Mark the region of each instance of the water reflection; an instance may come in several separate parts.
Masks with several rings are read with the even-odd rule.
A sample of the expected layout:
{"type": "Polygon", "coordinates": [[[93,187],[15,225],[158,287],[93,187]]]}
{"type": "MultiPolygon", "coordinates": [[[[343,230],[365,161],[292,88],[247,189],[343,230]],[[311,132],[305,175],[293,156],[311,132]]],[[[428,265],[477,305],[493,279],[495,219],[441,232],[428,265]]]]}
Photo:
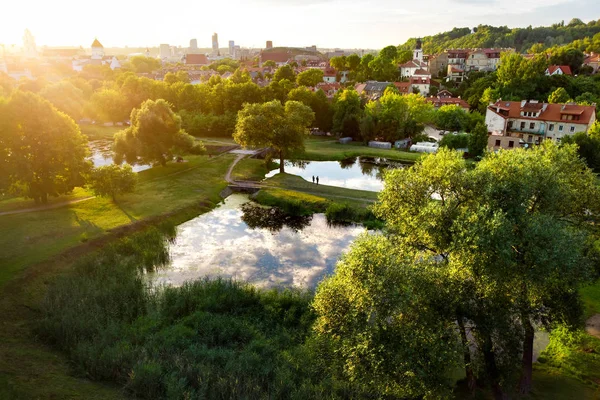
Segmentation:
{"type": "Polygon", "coordinates": [[[309,225],[312,220],[312,215],[304,216],[293,216],[287,214],[278,208],[270,208],[262,207],[253,203],[249,202],[242,205],[241,207],[243,214],[241,218],[250,228],[254,229],[259,228],[266,229],[272,232],[280,231],[284,227],[288,227],[296,232],[300,231],[309,225]]]}
{"type": "MultiPolygon", "coordinates": [[[[319,177],[319,183],[325,185],[372,191],[381,191],[383,187],[383,179],[385,171],[391,168],[397,168],[404,167],[404,164],[377,157],[359,157],[357,158],[350,158],[339,161],[295,161],[286,160],[285,163],[286,172],[292,174],[300,176],[306,180],[312,183],[312,177],[319,177]]],[[[266,178],[271,177],[279,173],[278,169],[267,173],[266,178]]]]}
{"type": "Polygon", "coordinates": [[[171,266],[150,275],[158,282],[179,285],[187,280],[201,278],[205,276],[231,278],[246,281],[261,287],[280,286],[294,286],[314,288],[324,276],[331,273],[340,255],[360,233],[365,230],[361,227],[329,227],[323,214],[315,214],[303,229],[283,223],[281,229],[273,229],[269,226],[262,228],[252,228],[243,218],[242,205],[248,201],[248,196],[236,194],[227,198],[222,206],[206,214],[202,215],[179,226],[177,236],[174,243],[170,245],[171,266]]]}
{"type": "MultiPolygon", "coordinates": [[[[90,159],[95,167],[104,166],[108,165],[113,164],[112,141],[102,140],[88,142],[92,154],[90,159]]],[[[151,165],[143,164],[133,164],[132,168],[134,172],[139,172],[151,168],[151,165]]]]}

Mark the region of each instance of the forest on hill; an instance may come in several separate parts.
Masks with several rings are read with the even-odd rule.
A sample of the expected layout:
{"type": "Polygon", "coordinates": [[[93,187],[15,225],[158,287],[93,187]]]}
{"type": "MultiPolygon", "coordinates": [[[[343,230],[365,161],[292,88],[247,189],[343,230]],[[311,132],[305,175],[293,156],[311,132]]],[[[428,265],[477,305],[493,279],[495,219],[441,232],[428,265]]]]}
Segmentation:
{"type": "MultiPolygon", "coordinates": [[[[467,27],[455,28],[449,31],[422,38],[424,53],[429,54],[436,54],[451,48],[515,48],[518,52],[526,53],[535,45],[533,53],[556,46],[572,45],[586,52],[600,52],[600,19],[586,23],[574,17],[567,25],[563,21],[547,27],[508,28],[507,26],[496,27],[487,25],[480,25],[472,29],[467,27]]],[[[417,38],[412,38],[399,46],[399,50],[410,50],[414,48],[417,38]]]]}

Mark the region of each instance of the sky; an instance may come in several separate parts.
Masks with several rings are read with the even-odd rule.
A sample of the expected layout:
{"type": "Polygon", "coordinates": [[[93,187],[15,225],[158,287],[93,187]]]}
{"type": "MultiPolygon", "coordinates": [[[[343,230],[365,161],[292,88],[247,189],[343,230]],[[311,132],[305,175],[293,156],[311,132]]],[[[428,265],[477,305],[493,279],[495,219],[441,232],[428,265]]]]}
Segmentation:
{"type": "Polygon", "coordinates": [[[26,28],[32,32],[38,46],[89,46],[96,37],[106,47],[156,47],[162,43],[178,46],[187,47],[191,38],[196,38],[200,47],[211,47],[211,33],[218,32],[220,48],[227,47],[229,39],[243,47],[264,47],[267,40],[272,40],[274,45],[300,47],[315,45],[320,48],[378,49],[387,45],[404,43],[410,37],[431,35],[458,27],[472,27],[482,24],[519,27],[548,25],[578,17],[585,22],[600,18],[600,0],[422,0],[414,1],[380,0],[361,1],[355,0],[172,0],[168,1],[106,0],[91,3],[79,0],[30,0],[26,1],[8,1],[0,6],[0,44],[21,46],[23,33],[26,28]]]}

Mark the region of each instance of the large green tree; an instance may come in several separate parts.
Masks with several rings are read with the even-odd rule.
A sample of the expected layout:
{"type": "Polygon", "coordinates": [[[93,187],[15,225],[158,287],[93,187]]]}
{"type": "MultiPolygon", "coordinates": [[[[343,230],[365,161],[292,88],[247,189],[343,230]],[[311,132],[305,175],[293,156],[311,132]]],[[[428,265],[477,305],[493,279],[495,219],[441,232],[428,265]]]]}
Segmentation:
{"type": "Polygon", "coordinates": [[[58,110],[63,112],[68,115],[76,121],[82,118],[84,108],[85,100],[83,91],[78,88],[70,82],[65,80],[47,86],[40,91],[40,95],[52,103],[58,110]]]}
{"type": "Polygon", "coordinates": [[[296,80],[297,85],[301,86],[312,87],[316,86],[319,83],[323,82],[323,71],[319,69],[309,69],[302,72],[297,75],[296,80]]]}
{"type": "Polygon", "coordinates": [[[115,135],[114,149],[116,162],[120,164],[123,159],[130,163],[140,162],[147,163],[158,163],[164,166],[173,156],[175,152],[184,152],[199,153],[203,151],[203,144],[195,142],[194,138],[185,132],[181,127],[181,118],[172,111],[169,104],[164,99],[145,101],[139,109],[134,109],[131,114],[131,126],[115,135]]]}
{"type": "MultiPolygon", "coordinates": [[[[476,378],[489,383],[496,399],[502,399],[513,387],[520,375],[520,392],[525,393],[531,388],[534,326],[543,326],[550,330],[557,323],[577,324],[581,315],[577,289],[590,278],[593,271],[589,256],[589,235],[585,221],[598,211],[600,195],[595,176],[577,155],[575,146],[558,146],[550,141],[532,150],[521,149],[488,154],[472,169],[457,152],[442,149],[436,154],[425,157],[410,168],[390,171],[386,175],[386,184],[374,209],[375,214],[386,221],[386,236],[393,248],[411,256],[410,262],[416,266],[430,264],[436,278],[430,285],[400,286],[390,292],[383,284],[369,291],[361,283],[361,268],[347,272],[346,276],[358,273],[359,278],[344,288],[345,306],[334,310],[341,321],[341,329],[319,331],[333,340],[358,343],[372,337],[354,327],[353,317],[361,307],[371,311],[366,319],[376,324],[380,317],[379,304],[397,306],[394,315],[411,316],[412,306],[402,302],[402,298],[427,298],[431,292],[452,288],[442,293],[444,304],[424,305],[422,309],[441,325],[456,323],[463,351],[463,365],[471,385],[476,378]]],[[[376,344],[378,358],[363,358],[362,379],[379,379],[381,368],[392,375],[397,364],[393,362],[396,349],[383,343],[371,341],[361,345],[366,351],[376,344]]],[[[406,263],[387,263],[388,251],[368,245],[357,255],[364,265],[375,267],[384,263],[406,270],[406,263]]],[[[441,341],[450,348],[456,344],[456,337],[434,335],[435,347],[441,341]]],[[[352,355],[341,351],[337,354],[349,365],[354,365],[352,355]]],[[[319,318],[328,313],[323,309],[318,309],[319,318]]],[[[413,344],[420,348],[418,336],[413,344]]]]}
{"type": "Polygon", "coordinates": [[[245,147],[269,147],[278,153],[280,162],[280,172],[284,173],[284,160],[286,156],[296,151],[304,149],[304,139],[308,132],[308,128],[314,120],[314,113],[311,108],[298,101],[287,101],[284,106],[280,101],[275,100],[270,102],[259,104],[247,104],[239,111],[236,128],[233,138],[236,142],[245,147]]]}
{"type": "Polygon", "coordinates": [[[361,108],[361,101],[360,97],[356,91],[352,89],[346,89],[337,93],[334,100],[333,132],[339,135],[343,134],[354,138],[358,138],[360,133],[360,122],[363,112],[361,108]]]}
{"type": "Polygon", "coordinates": [[[84,184],[83,176],[90,167],[90,163],[85,159],[89,152],[86,138],[72,119],[64,113],[60,112],[47,101],[37,95],[15,91],[3,108],[3,114],[0,132],[0,165],[2,169],[0,183],[9,184],[13,191],[34,199],[36,203],[46,203],[49,195],[55,196],[70,192],[74,187],[84,184]]]}
{"type": "Polygon", "coordinates": [[[123,122],[129,115],[130,110],[127,105],[126,99],[117,90],[111,89],[103,89],[93,94],[90,100],[90,109],[92,114],[101,121],[112,122],[123,122]]]}

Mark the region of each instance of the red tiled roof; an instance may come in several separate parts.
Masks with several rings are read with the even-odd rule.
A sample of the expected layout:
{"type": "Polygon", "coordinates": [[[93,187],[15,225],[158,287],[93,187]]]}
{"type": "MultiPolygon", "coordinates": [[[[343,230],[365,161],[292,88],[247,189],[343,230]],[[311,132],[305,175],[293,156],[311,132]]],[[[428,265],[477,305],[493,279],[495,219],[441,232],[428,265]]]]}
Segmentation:
{"type": "Polygon", "coordinates": [[[584,63],[585,64],[592,63],[596,63],[600,62],[600,54],[593,54],[593,53],[591,54],[585,58],[584,63]]]}
{"type": "Polygon", "coordinates": [[[527,103],[521,107],[521,102],[515,101],[504,101],[500,100],[487,108],[495,113],[497,107],[508,111],[508,118],[515,118],[532,120],[536,120],[582,124],[588,124],[596,110],[596,106],[585,106],[573,104],[555,104],[535,103],[527,103]],[[537,117],[529,117],[521,116],[521,111],[530,110],[535,110],[530,106],[539,104],[541,107],[535,109],[539,110],[546,106],[546,109],[537,117]],[[580,115],[580,120],[562,120],[560,116],[564,114],[569,115],[580,115]]]}
{"type": "Polygon", "coordinates": [[[429,71],[421,68],[416,70],[415,69],[414,75],[425,75],[429,76],[432,74],[429,71]]]}
{"type": "Polygon", "coordinates": [[[398,66],[401,68],[422,68],[427,66],[427,64],[418,60],[412,60],[398,66]]]}
{"type": "Polygon", "coordinates": [[[203,54],[187,54],[185,63],[187,64],[198,65],[205,65],[209,64],[208,58],[203,54]]]}
{"type": "Polygon", "coordinates": [[[394,84],[401,94],[402,93],[410,93],[411,82],[394,82],[394,84]]]}
{"type": "Polygon", "coordinates": [[[552,65],[547,68],[547,70],[549,75],[550,75],[554,74],[558,69],[562,70],[562,73],[566,75],[572,75],[572,72],[570,66],[560,65],[552,65]]]}

